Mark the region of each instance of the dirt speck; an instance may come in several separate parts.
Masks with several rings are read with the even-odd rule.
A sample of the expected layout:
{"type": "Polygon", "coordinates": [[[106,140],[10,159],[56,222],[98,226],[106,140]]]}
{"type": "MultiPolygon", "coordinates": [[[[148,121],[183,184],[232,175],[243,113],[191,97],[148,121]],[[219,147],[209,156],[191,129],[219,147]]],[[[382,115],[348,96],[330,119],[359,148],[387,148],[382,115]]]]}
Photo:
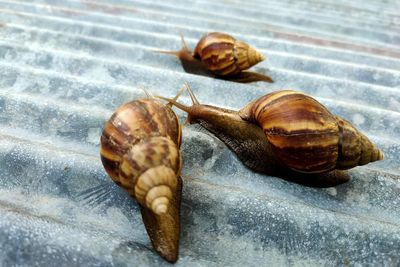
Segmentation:
{"type": "Polygon", "coordinates": [[[81,2],[89,9],[95,11],[99,11],[110,14],[117,15],[115,14],[130,13],[134,13],[138,12],[138,10],[134,8],[126,6],[119,5],[101,4],[95,2],[82,0],[84,1],[81,2]]]}

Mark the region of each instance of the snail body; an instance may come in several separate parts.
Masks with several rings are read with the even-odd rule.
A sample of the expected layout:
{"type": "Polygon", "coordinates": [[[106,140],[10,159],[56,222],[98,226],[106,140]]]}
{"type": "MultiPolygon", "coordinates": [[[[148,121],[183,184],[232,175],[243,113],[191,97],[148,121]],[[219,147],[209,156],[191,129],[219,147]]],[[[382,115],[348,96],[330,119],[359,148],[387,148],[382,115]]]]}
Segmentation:
{"type": "Polygon", "coordinates": [[[317,186],[331,186],[345,182],[350,178],[341,171],[383,159],[383,153],[364,135],[342,118],[333,115],[321,104],[310,96],[300,92],[285,90],[268,94],[250,103],[240,110],[235,111],[212,106],[199,104],[189,87],[188,89],[194,104],[189,107],[171,100],[174,105],[188,113],[188,122],[193,123],[198,123],[224,142],[238,157],[246,166],[255,171],[277,176],[302,183],[317,186]]]}
{"type": "Polygon", "coordinates": [[[182,161],[179,149],[181,142],[181,127],[177,117],[170,107],[155,99],[139,99],[122,105],[111,117],[105,125],[101,138],[101,160],[106,171],[112,179],[116,183],[129,193],[139,204],[146,229],[154,248],[168,261],[173,262],[177,261],[180,227],[180,202],[182,186],[180,175],[182,161]]]}

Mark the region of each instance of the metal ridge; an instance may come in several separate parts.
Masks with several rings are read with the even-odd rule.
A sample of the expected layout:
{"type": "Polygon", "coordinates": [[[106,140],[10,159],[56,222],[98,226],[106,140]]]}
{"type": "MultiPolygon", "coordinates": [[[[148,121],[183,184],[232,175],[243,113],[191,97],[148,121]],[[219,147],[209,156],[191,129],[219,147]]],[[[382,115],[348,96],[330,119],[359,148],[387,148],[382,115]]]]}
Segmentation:
{"type": "MultiPolygon", "coordinates": [[[[178,0],[98,0],[0,0],[0,266],[165,266],[169,265],[153,251],[136,204],[125,192],[111,181],[102,167],[99,154],[99,140],[103,125],[115,109],[122,104],[145,95],[144,91],[167,97],[174,96],[185,81],[189,83],[200,102],[237,110],[256,98],[279,89],[296,89],[312,95],[333,113],[347,119],[378,145],[385,154],[385,160],[350,170],[351,182],[331,188],[310,188],[274,177],[258,174],[247,169],[223,143],[199,127],[187,125],[183,130],[182,156],[183,160],[182,231],[178,266],[334,266],[351,265],[400,266],[400,156],[400,15],[395,12],[400,6],[396,1],[299,0],[244,1],[178,0]],[[192,48],[204,33],[213,31],[224,31],[251,44],[268,57],[252,70],[271,76],[275,82],[242,84],[186,73],[177,58],[155,51],[181,49],[180,32],[192,48]]],[[[185,94],[178,99],[180,103],[190,104],[190,98],[185,94]]],[[[178,118],[183,122],[187,115],[177,110],[178,118]]]]}

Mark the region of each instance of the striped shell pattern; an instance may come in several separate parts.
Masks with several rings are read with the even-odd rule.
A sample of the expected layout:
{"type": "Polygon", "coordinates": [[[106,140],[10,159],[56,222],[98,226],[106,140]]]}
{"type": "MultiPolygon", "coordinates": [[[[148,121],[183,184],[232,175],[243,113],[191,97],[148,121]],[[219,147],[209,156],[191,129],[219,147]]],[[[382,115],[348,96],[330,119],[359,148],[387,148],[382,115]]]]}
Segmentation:
{"type": "Polygon", "coordinates": [[[145,99],[130,102],[124,105],[117,110],[106,124],[101,139],[101,158],[104,166],[107,172],[116,183],[124,188],[130,195],[136,199],[143,205],[151,209],[156,213],[164,211],[166,207],[156,207],[150,200],[154,200],[155,189],[160,192],[169,192],[164,195],[168,198],[176,187],[176,176],[179,174],[181,163],[179,148],[181,140],[181,130],[175,113],[169,108],[160,102],[150,99],[145,99]],[[165,173],[167,173],[166,177],[154,176],[158,170],[160,173],[159,166],[163,166],[165,173]],[[171,189],[164,189],[165,186],[171,189]]]}
{"type": "Polygon", "coordinates": [[[339,117],[333,115],[321,104],[311,97],[299,92],[286,90],[268,94],[254,101],[241,110],[242,115],[249,111],[248,120],[255,122],[262,128],[274,152],[283,164],[296,171],[310,173],[319,173],[326,172],[336,169],[348,169],[383,159],[383,154],[368,138],[353,127],[350,123],[339,117]]]}
{"type": "Polygon", "coordinates": [[[141,99],[124,104],[118,109],[106,123],[101,138],[101,159],[105,169],[114,182],[118,184],[140,203],[143,218],[146,228],[154,247],[163,257],[172,262],[177,260],[179,233],[179,218],[181,187],[180,173],[182,162],[179,149],[181,142],[181,127],[177,117],[170,107],[154,99],[141,99]]]}
{"type": "Polygon", "coordinates": [[[234,38],[228,34],[213,32],[206,35],[199,41],[194,51],[194,58],[200,59],[206,65],[209,70],[218,75],[225,76],[234,75],[249,68],[265,59],[263,55],[247,44],[234,38]]]}

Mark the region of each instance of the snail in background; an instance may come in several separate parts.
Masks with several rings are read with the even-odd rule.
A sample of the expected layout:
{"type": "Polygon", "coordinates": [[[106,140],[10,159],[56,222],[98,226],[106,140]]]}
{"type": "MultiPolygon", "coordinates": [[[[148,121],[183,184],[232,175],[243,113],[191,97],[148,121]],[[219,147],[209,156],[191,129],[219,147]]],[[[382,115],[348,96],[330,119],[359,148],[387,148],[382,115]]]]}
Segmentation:
{"type": "Polygon", "coordinates": [[[187,46],[182,35],[181,37],[183,45],[182,49],[178,51],[157,51],[163,53],[176,55],[181,61],[186,71],[192,73],[200,74],[206,69],[216,75],[217,77],[239,82],[265,81],[269,82],[273,82],[271,78],[264,75],[251,72],[243,72],[265,59],[263,55],[254,48],[242,41],[237,40],[228,34],[216,32],[212,32],[202,37],[196,46],[195,50],[192,52],[187,46]]]}
{"type": "Polygon", "coordinates": [[[111,117],[105,125],[101,138],[101,159],[105,169],[114,182],[124,189],[139,203],[143,220],[148,234],[155,249],[162,257],[171,262],[175,262],[178,257],[178,252],[180,229],[180,206],[182,187],[182,181],[180,176],[182,161],[179,148],[181,144],[181,127],[177,117],[170,107],[153,98],[132,101],[121,106],[111,117]]]}
{"type": "Polygon", "coordinates": [[[196,47],[193,54],[193,57],[200,60],[206,64],[207,68],[215,74],[225,76],[234,75],[255,65],[266,58],[254,48],[243,42],[238,40],[227,34],[214,32],[208,34],[201,38],[196,47]]]}
{"type": "Polygon", "coordinates": [[[345,120],[337,116],[332,115],[323,105],[311,97],[303,93],[289,90],[285,90],[271,93],[254,100],[239,111],[230,110],[212,106],[199,104],[191,89],[187,85],[193,104],[192,106],[186,106],[177,102],[173,99],[161,98],[169,101],[178,108],[188,113],[187,122],[192,123],[198,123],[224,142],[238,157],[245,165],[254,171],[276,176],[307,185],[324,187],[341,184],[349,180],[347,173],[338,170],[345,170],[379,160],[384,158],[383,153],[366,137],[345,120]]]}

